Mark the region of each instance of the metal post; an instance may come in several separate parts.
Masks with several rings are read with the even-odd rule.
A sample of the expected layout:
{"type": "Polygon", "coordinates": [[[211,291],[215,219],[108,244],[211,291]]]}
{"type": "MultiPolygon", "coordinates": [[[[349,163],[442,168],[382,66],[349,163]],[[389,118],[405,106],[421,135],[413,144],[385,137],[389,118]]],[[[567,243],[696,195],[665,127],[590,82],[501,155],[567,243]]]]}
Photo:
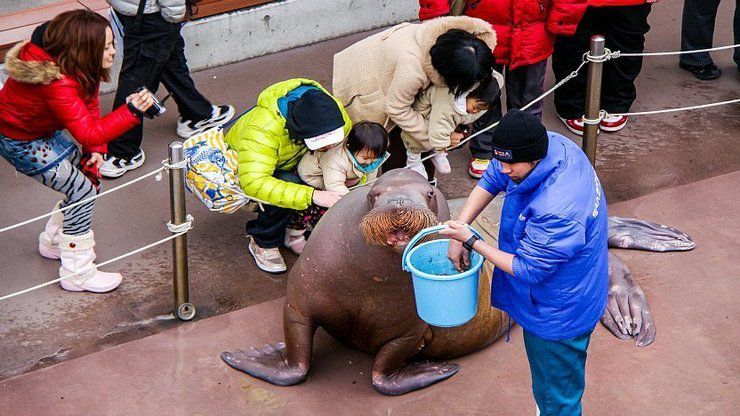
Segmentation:
{"type": "MultiPolygon", "coordinates": [[[[176,315],[182,320],[190,320],[194,318],[196,311],[194,306],[189,301],[189,288],[187,246],[187,235],[184,234],[172,240],[173,246],[173,284],[176,315]]],[[[176,226],[186,222],[185,180],[185,167],[169,169],[170,201],[171,223],[176,226]]],[[[171,166],[184,160],[184,154],[183,143],[174,140],[169,146],[169,162],[171,166]]]]}
{"type": "MultiPolygon", "coordinates": [[[[587,88],[585,106],[585,119],[592,120],[597,120],[599,117],[602,76],[603,62],[589,62],[587,76],[587,88]]],[[[593,166],[595,166],[597,143],[597,135],[599,131],[599,124],[590,124],[584,123],[584,133],[583,137],[582,148],[593,166]]],[[[603,56],[605,52],[605,37],[602,35],[593,35],[590,41],[590,56],[603,56]]]]}

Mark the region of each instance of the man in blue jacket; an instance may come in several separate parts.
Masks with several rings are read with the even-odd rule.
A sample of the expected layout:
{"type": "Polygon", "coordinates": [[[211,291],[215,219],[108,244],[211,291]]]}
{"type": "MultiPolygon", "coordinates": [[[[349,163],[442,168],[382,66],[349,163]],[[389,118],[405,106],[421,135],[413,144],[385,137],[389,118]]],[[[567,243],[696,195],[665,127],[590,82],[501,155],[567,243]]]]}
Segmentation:
{"type": "Polygon", "coordinates": [[[448,255],[459,271],[469,266],[469,250],[475,250],[493,263],[492,304],[506,312],[523,327],[525,345],[531,369],[534,396],[542,415],[581,415],[581,397],[585,387],[585,364],[590,336],[606,305],[608,288],[607,215],[606,203],[598,177],[581,149],[563,135],[546,131],[538,118],[518,110],[512,110],[503,118],[493,134],[493,160],[469,197],[457,221],[448,222],[449,228],[440,233],[451,238],[448,255]],[[505,192],[497,249],[475,238],[465,224],[470,224],[500,192],[505,192]]]}

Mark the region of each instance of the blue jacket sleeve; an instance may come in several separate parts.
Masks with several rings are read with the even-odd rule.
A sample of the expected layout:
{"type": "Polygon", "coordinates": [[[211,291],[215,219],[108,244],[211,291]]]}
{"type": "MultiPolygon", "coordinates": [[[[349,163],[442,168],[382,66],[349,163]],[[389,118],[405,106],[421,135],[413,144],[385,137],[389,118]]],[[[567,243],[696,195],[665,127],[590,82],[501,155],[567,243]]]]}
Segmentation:
{"type": "Polygon", "coordinates": [[[559,266],[572,258],[585,244],[585,228],[577,221],[552,215],[541,217],[534,217],[529,219],[525,227],[525,233],[515,254],[512,267],[515,279],[520,279],[531,284],[538,284],[556,272],[559,266]]]}
{"type": "Polygon", "coordinates": [[[492,159],[477,185],[491,194],[495,196],[506,189],[509,181],[510,180],[507,175],[501,173],[501,165],[498,160],[492,159]]]}

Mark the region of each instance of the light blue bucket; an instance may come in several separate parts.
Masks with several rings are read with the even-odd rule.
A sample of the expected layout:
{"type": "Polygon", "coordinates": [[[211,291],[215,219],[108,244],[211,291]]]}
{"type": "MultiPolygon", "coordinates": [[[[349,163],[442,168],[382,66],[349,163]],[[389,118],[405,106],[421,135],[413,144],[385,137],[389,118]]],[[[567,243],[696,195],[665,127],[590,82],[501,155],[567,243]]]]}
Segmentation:
{"type": "MultiPolygon", "coordinates": [[[[461,273],[457,271],[447,256],[450,239],[443,239],[426,242],[414,247],[422,238],[446,228],[443,224],[421,230],[409,243],[403,252],[402,265],[404,270],[411,272],[417,311],[420,318],[431,325],[441,327],[452,327],[464,324],[472,319],[476,314],[478,302],[478,285],[480,272],[484,259],[478,252],[470,252],[471,268],[461,273]]],[[[482,239],[481,235],[471,227],[471,231],[477,236],[482,239]]]]}

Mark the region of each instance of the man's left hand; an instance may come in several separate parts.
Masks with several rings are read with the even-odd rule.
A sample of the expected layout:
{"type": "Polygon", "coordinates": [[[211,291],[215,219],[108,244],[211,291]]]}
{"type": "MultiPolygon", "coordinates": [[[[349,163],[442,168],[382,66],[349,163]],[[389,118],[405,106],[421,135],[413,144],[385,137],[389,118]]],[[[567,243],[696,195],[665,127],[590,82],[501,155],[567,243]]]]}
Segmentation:
{"type": "Polygon", "coordinates": [[[464,242],[471,238],[473,234],[468,225],[462,222],[450,220],[444,223],[447,227],[439,232],[440,235],[451,238],[460,242],[464,242]]]}

